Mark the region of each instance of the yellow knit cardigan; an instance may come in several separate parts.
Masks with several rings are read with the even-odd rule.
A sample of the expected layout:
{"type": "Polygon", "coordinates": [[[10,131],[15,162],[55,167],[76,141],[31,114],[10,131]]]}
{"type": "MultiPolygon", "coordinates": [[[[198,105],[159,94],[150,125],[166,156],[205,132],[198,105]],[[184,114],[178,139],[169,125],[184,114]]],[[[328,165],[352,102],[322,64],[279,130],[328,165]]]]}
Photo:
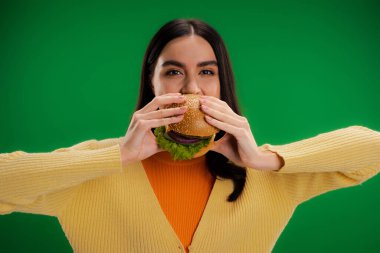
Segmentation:
{"type": "MultiPolygon", "coordinates": [[[[22,151],[0,154],[0,214],[20,212],[48,215],[57,217],[75,253],[119,253],[123,252],[172,253],[184,252],[184,249],[161,209],[148,180],[140,161],[123,168],[121,164],[119,143],[123,137],[100,140],[88,140],[67,148],[61,148],[49,153],[27,153],[22,151]]],[[[284,159],[285,165],[278,171],[262,171],[247,168],[247,181],[244,191],[236,202],[226,202],[226,197],[232,192],[233,186],[231,180],[216,180],[200,222],[197,228],[189,248],[189,252],[208,253],[271,252],[276,242],[298,205],[316,196],[336,189],[358,185],[376,175],[380,170],[380,132],[361,126],[350,126],[284,145],[263,144],[260,149],[275,152],[284,159]]]]}

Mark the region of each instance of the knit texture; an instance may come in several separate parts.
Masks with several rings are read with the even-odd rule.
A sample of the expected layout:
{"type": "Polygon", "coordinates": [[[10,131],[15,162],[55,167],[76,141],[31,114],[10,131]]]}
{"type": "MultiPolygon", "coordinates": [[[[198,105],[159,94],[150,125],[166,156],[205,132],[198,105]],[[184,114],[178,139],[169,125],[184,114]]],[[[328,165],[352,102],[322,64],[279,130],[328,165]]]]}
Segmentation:
{"type": "Polygon", "coordinates": [[[142,161],[146,173],[156,196],[164,213],[180,240],[185,249],[190,245],[192,237],[200,220],[210,194],[214,181],[215,181],[211,174],[208,170],[206,164],[205,155],[191,160],[177,161],[173,161],[168,152],[160,152],[142,161]]]}
{"type": "MultiPolygon", "coordinates": [[[[160,252],[164,253],[186,252],[171,223],[173,219],[167,217],[156,196],[141,161],[122,167],[119,144],[123,137],[104,140],[88,140],[68,148],[63,148],[47,153],[27,153],[22,151],[0,154],[0,214],[20,212],[48,215],[57,217],[74,251],[78,253],[160,252]]],[[[233,189],[232,181],[216,179],[200,219],[190,243],[189,252],[218,253],[271,252],[276,242],[298,205],[318,195],[337,189],[359,185],[380,172],[380,132],[361,126],[351,126],[287,144],[281,145],[263,144],[260,149],[275,152],[284,159],[285,165],[278,171],[267,171],[248,168],[246,187],[236,202],[227,202],[226,199],[233,189]]]]}

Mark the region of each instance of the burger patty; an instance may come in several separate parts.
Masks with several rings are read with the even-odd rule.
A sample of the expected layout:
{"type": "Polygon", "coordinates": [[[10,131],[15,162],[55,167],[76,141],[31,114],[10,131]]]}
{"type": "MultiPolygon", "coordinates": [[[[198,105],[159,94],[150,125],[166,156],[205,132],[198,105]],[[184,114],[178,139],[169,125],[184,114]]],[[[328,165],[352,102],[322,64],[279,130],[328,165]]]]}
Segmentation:
{"type": "Polygon", "coordinates": [[[197,143],[205,139],[211,138],[209,137],[205,137],[191,136],[180,134],[172,130],[166,133],[165,132],[165,137],[169,137],[169,138],[178,143],[188,145],[197,143]]]}

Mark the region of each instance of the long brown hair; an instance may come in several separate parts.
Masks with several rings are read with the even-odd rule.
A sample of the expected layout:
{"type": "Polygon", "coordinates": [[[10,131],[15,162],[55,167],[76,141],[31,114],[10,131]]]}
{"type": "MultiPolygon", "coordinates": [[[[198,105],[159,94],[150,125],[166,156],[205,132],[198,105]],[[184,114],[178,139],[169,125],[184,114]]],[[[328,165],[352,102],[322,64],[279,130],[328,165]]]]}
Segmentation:
{"type": "MultiPolygon", "coordinates": [[[[151,81],[156,62],[161,52],[167,43],[176,38],[195,34],[204,38],[212,47],[217,60],[220,84],[220,98],[227,103],[236,114],[241,115],[237,100],[235,89],[235,81],[228,53],[224,43],[221,37],[216,30],[206,23],[198,19],[175,19],[163,25],[153,37],[150,42],[146,50],[143,60],[140,84],[139,98],[135,110],[139,110],[151,101],[155,96],[151,88],[151,81]]],[[[234,190],[228,197],[227,201],[235,201],[243,191],[246,180],[246,168],[237,166],[228,162],[227,158],[221,154],[210,150],[206,155],[206,160],[207,166],[212,175],[214,176],[233,180],[234,186],[234,190]]],[[[219,139],[226,133],[220,130],[215,139],[219,139]]]]}

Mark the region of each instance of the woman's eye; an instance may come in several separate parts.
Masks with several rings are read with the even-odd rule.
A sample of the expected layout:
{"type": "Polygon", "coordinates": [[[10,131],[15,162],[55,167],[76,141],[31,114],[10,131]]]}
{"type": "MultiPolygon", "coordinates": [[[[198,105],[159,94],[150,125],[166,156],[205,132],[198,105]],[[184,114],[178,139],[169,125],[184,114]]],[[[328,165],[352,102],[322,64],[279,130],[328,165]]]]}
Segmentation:
{"type": "Polygon", "coordinates": [[[201,72],[206,74],[207,75],[214,75],[214,72],[210,70],[202,70],[201,72]]]}
{"type": "Polygon", "coordinates": [[[172,76],[173,75],[177,75],[181,73],[180,71],[176,70],[171,70],[167,72],[166,71],[166,75],[172,76]]]}
{"type": "MultiPolygon", "coordinates": [[[[170,70],[166,72],[165,75],[170,76],[174,76],[183,74],[178,70],[170,70]]],[[[214,72],[210,70],[203,70],[202,69],[201,74],[207,75],[211,75],[210,76],[214,75],[214,72]]]]}

